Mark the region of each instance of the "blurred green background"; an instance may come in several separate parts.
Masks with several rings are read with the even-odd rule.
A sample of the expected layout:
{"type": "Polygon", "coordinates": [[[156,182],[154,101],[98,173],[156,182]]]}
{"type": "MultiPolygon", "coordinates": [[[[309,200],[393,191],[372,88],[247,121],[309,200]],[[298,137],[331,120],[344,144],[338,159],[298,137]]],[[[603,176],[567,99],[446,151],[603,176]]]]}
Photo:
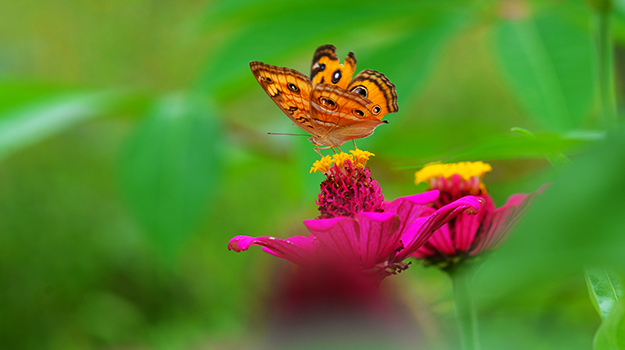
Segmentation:
{"type": "MultiPolygon", "coordinates": [[[[359,147],[377,154],[369,163],[388,200],[423,190],[413,184],[415,169],[430,161],[486,160],[495,170],[484,178],[499,206],[514,192],[531,192],[549,180],[553,186],[501,254],[486,263],[475,281],[484,349],[588,349],[601,320],[589,301],[581,267],[585,263],[622,264],[623,231],[622,203],[625,148],[622,142],[605,140],[605,122],[598,111],[592,11],[584,1],[361,1],[357,3],[321,0],[310,4],[279,0],[248,1],[58,0],[53,2],[26,0],[1,4],[0,41],[0,341],[3,349],[256,349],[266,330],[266,301],[276,266],[286,264],[258,250],[237,254],[226,249],[227,240],[238,234],[286,236],[304,233],[302,221],[317,216],[315,201],[322,174],[309,174],[310,165],[319,157],[305,137],[267,136],[267,132],[299,132],[256,83],[247,64],[254,60],[308,72],[313,52],[319,45],[334,44],[341,59],[351,50],[358,58],[358,71],[368,68],[382,72],[396,85],[400,110],[371,136],[358,142],[359,147]],[[562,151],[576,164],[558,174],[544,156],[562,151]],[[509,130],[513,126],[533,131],[535,140],[509,130]]],[[[450,284],[443,273],[413,264],[409,270],[384,282],[399,292],[434,348],[457,348],[450,284]]],[[[613,14],[618,87],[625,79],[625,4],[616,4],[613,14]]]]}

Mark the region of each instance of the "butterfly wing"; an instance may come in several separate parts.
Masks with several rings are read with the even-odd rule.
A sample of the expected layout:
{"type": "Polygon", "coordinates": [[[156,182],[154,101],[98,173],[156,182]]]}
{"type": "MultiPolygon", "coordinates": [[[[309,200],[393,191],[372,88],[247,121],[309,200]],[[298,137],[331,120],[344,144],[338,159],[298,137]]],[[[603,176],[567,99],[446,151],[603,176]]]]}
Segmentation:
{"type": "Polygon", "coordinates": [[[372,134],[375,128],[381,124],[386,123],[376,117],[367,107],[372,102],[358,94],[347,91],[335,85],[327,84],[318,84],[313,87],[310,100],[311,108],[311,119],[319,131],[318,135],[313,135],[313,144],[337,147],[350,140],[366,137],[372,134]]]}
{"type": "Polygon", "coordinates": [[[355,55],[351,52],[349,52],[345,61],[342,65],[337,58],[335,45],[325,45],[319,47],[314,54],[311,69],[311,74],[310,76],[313,87],[317,84],[331,84],[346,89],[356,69],[356,60],[355,55]]]}
{"type": "Polygon", "coordinates": [[[382,73],[372,70],[367,69],[357,74],[352,80],[347,88],[348,91],[356,93],[369,100],[372,103],[367,107],[380,119],[385,115],[389,113],[393,113],[398,111],[397,96],[395,89],[395,85],[388,80],[382,73]]]}
{"type": "Polygon", "coordinates": [[[253,74],[261,86],[269,96],[278,106],[293,122],[297,126],[303,130],[314,135],[318,134],[315,125],[311,122],[310,113],[310,96],[312,88],[310,80],[307,76],[295,70],[283,67],[274,66],[254,61],[249,63],[253,74]]]}
{"type": "Polygon", "coordinates": [[[383,74],[372,70],[364,70],[350,80],[356,68],[356,59],[353,53],[349,53],[343,65],[339,62],[333,45],[324,45],[317,49],[313,58],[310,78],[293,69],[269,65],[255,61],[250,63],[250,67],[255,77],[267,94],[292,121],[297,126],[312,135],[310,140],[317,145],[337,147],[352,139],[362,138],[371,135],[377,126],[387,122],[381,120],[385,114],[397,112],[398,108],[395,87],[383,74]]]}

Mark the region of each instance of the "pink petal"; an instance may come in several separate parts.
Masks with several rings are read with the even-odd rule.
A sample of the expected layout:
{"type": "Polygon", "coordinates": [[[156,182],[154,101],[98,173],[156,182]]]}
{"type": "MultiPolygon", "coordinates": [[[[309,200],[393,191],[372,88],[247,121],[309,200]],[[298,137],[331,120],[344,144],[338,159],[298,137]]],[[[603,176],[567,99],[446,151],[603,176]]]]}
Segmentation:
{"type": "Polygon", "coordinates": [[[529,204],[536,195],[540,193],[544,186],[532,194],[515,194],[509,197],[505,205],[495,210],[491,216],[486,218],[482,225],[484,232],[476,241],[470,255],[477,255],[487,250],[494,249],[503,243],[509,234],[512,228],[525,212],[529,204]]]}
{"type": "Polygon", "coordinates": [[[473,215],[465,213],[460,213],[456,218],[454,227],[455,235],[453,240],[456,248],[460,251],[464,252],[469,251],[472,245],[478,230],[482,221],[482,215],[473,215]]]}
{"type": "Polygon", "coordinates": [[[282,258],[284,259],[285,258],[278,253],[266,247],[261,247],[261,250],[269,254],[273,255],[277,257],[282,258]]]}
{"type": "Polygon", "coordinates": [[[502,208],[507,206],[511,206],[513,205],[515,206],[520,204],[526,199],[528,195],[526,194],[513,194],[507,199],[506,203],[502,208]]]}
{"type": "Polygon", "coordinates": [[[410,227],[401,234],[400,238],[403,243],[404,247],[411,246],[416,240],[421,231],[420,230],[424,223],[428,220],[429,216],[425,216],[417,218],[410,227]]]}
{"type": "Polygon", "coordinates": [[[352,217],[337,217],[336,218],[324,219],[305,220],[304,224],[308,229],[319,241],[323,245],[332,253],[348,261],[359,261],[360,257],[359,246],[359,236],[360,234],[358,224],[352,217]]]}
{"type": "MultiPolygon", "coordinates": [[[[451,233],[447,224],[445,224],[433,234],[427,242],[439,251],[447,255],[452,255],[456,254],[456,249],[453,242],[451,237],[451,233]]],[[[421,251],[424,246],[418,249],[421,251]]],[[[465,215],[464,213],[460,215],[465,215]]]]}
{"type": "Polygon", "coordinates": [[[314,258],[314,254],[316,250],[316,243],[313,235],[307,237],[301,236],[296,236],[284,239],[267,236],[254,237],[246,236],[236,236],[231,239],[228,244],[228,249],[237,251],[238,252],[246,250],[253,245],[265,247],[264,251],[268,253],[285,259],[300,265],[306,264],[314,258]]]}
{"type": "Polygon", "coordinates": [[[439,190],[434,190],[409,196],[398,198],[390,203],[387,204],[385,212],[391,212],[396,213],[399,217],[400,223],[399,232],[405,232],[422,213],[439,197],[439,190]]]}
{"type": "Polygon", "coordinates": [[[373,267],[378,263],[386,260],[395,253],[399,246],[399,238],[401,233],[398,229],[400,225],[400,221],[398,216],[391,213],[376,213],[365,212],[356,214],[355,219],[359,223],[360,231],[360,249],[362,262],[365,267],[373,267]]]}
{"type": "Polygon", "coordinates": [[[397,229],[399,225],[399,218],[393,213],[386,212],[380,213],[363,212],[356,214],[355,218],[344,217],[309,220],[303,222],[312,234],[314,234],[321,243],[336,255],[351,263],[361,264],[366,268],[373,267],[380,260],[385,258],[397,249],[399,241],[399,234],[397,229]]]}
{"type": "Polygon", "coordinates": [[[403,234],[401,238],[406,247],[397,255],[396,260],[402,260],[413,253],[430,238],[433,233],[443,225],[459,214],[465,211],[476,214],[482,207],[479,197],[471,196],[465,196],[455,201],[440,208],[428,217],[420,218],[403,234]]]}
{"type": "Polygon", "coordinates": [[[256,237],[247,236],[241,235],[240,235],[233,237],[228,243],[228,250],[233,250],[237,252],[248,250],[249,248],[252,244],[255,239],[260,238],[269,238],[268,236],[256,237]]]}

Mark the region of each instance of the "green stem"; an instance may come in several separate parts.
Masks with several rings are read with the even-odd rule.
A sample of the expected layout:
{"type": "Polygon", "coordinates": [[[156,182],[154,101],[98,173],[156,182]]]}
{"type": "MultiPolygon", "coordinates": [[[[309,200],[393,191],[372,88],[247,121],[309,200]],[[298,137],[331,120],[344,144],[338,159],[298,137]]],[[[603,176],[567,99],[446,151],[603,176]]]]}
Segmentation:
{"type": "Polygon", "coordinates": [[[598,74],[600,98],[600,110],[608,131],[614,131],[618,124],[614,85],[614,55],[611,24],[611,12],[608,7],[607,9],[599,10],[594,10],[595,34],[595,42],[597,50],[598,62],[598,74]]]}
{"type": "Polygon", "coordinates": [[[470,279],[472,274],[457,269],[449,273],[452,281],[453,294],[454,298],[456,313],[464,350],[480,350],[477,325],[477,319],[470,288],[470,279]]]}

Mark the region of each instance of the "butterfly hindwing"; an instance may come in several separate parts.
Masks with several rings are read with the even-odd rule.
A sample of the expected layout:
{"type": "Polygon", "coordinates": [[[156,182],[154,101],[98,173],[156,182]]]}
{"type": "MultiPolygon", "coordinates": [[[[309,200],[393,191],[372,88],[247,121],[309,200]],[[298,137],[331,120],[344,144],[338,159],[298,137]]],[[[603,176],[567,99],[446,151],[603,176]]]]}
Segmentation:
{"type": "Polygon", "coordinates": [[[341,64],[336,55],[336,48],[332,45],[323,45],[317,49],[313,57],[310,76],[313,87],[317,84],[331,84],[346,89],[356,69],[356,60],[355,55],[351,52],[349,52],[343,64],[341,64]]]}
{"type": "Polygon", "coordinates": [[[256,61],[250,62],[250,67],[254,75],[261,86],[269,96],[292,121],[299,127],[305,131],[311,133],[315,133],[315,128],[310,119],[310,103],[311,83],[309,78],[303,74],[295,70],[283,67],[273,66],[256,61]]]}
{"type": "Polygon", "coordinates": [[[397,96],[395,89],[395,85],[388,80],[382,73],[372,70],[366,69],[356,75],[349,84],[347,90],[358,94],[370,101],[369,109],[380,118],[389,113],[393,113],[398,111],[397,96]],[[379,112],[375,113],[378,109],[376,106],[379,106],[379,112]]]}

